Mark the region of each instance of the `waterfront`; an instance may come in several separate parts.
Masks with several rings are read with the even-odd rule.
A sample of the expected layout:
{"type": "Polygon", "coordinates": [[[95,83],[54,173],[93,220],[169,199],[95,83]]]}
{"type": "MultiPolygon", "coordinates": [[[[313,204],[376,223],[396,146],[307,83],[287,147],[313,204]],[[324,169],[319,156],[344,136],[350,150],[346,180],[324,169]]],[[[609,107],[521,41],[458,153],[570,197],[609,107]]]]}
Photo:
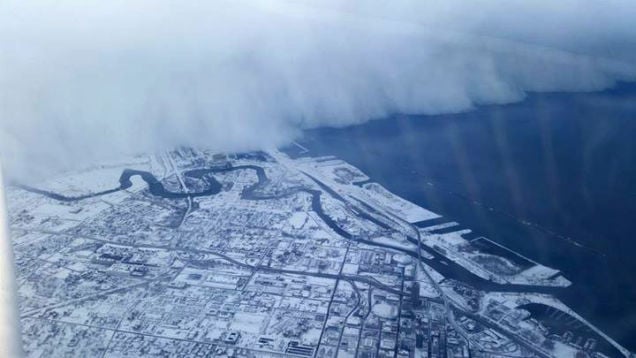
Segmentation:
{"type": "Polygon", "coordinates": [[[398,116],[340,129],[320,129],[308,131],[301,143],[310,149],[310,155],[334,155],[353,164],[392,192],[456,221],[543,264],[562,270],[574,284],[559,296],[564,302],[633,351],[636,347],[636,279],[631,272],[636,272],[635,245],[632,239],[632,220],[636,215],[636,120],[636,85],[622,85],[614,90],[592,94],[532,94],[525,102],[501,106],[485,106],[467,113],[435,116],[398,116]]]}

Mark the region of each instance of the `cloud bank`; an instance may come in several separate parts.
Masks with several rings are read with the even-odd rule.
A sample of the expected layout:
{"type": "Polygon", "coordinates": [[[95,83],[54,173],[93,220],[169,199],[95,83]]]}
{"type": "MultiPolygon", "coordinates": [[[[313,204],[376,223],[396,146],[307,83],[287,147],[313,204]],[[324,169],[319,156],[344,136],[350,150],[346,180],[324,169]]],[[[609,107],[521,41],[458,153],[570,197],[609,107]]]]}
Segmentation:
{"type": "Polygon", "coordinates": [[[284,144],[306,128],[355,124],[394,113],[434,114],[463,111],[480,104],[505,103],[521,100],[528,91],[591,91],[609,88],[618,81],[636,80],[636,4],[633,0],[435,1],[396,0],[388,2],[366,0],[232,1],[113,0],[104,2],[63,0],[5,1],[0,4],[0,155],[10,175],[21,176],[77,166],[126,153],[160,150],[183,144],[230,151],[260,148],[284,144]]]}

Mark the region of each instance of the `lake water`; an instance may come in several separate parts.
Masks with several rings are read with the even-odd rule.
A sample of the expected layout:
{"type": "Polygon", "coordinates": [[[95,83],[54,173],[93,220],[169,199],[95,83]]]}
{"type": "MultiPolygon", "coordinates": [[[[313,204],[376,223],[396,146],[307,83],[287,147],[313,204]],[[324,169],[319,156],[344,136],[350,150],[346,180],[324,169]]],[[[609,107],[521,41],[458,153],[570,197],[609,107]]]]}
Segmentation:
{"type": "Polygon", "coordinates": [[[344,128],[325,128],[307,131],[301,143],[310,149],[310,155],[334,155],[353,164],[393,192],[442,215],[546,265],[560,269],[574,284],[558,296],[568,305],[632,351],[636,350],[636,181],[636,84],[622,84],[615,89],[599,93],[553,94],[533,94],[521,103],[499,106],[484,106],[466,113],[434,116],[415,116],[401,115],[344,128]]]}

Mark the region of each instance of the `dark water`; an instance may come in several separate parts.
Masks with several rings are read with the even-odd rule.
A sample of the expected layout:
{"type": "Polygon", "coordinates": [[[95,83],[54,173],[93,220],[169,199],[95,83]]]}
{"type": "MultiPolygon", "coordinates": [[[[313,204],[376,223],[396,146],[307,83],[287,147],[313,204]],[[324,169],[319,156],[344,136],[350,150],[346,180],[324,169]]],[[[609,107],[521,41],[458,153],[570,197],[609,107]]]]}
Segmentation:
{"type": "Polygon", "coordinates": [[[400,116],[340,129],[320,129],[307,132],[302,144],[308,147],[311,155],[335,155],[355,165],[393,192],[462,224],[537,261],[561,270],[574,284],[558,296],[578,312],[631,350],[636,350],[636,191],[636,85],[624,84],[613,90],[591,94],[533,94],[523,103],[501,106],[485,106],[469,113],[434,116],[400,116]]]}
{"type": "Polygon", "coordinates": [[[109,194],[130,188],[133,184],[130,179],[132,176],[140,176],[146,183],[151,194],[171,199],[184,199],[190,197],[208,196],[217,194],[221,189],[221,185],[213,176],[207,176],[207,174],[220,171],[227,171],[227,169],[201,169],[189,171],[183,174],[187,177],[200,179],[204,178],[207,185],[206,189],[200,192],[191,193],[177,192],[172,192],[166,189],[162,183],[150,172],[130,169],[124,169],[119,179],[120,184],[118,187],[94,193],[76,196],[67,196],[57,193],[28,186],[27,185],[17,184],[17,186],[25,190],[46,196],[59,201],[71,202],[109,194]]]}

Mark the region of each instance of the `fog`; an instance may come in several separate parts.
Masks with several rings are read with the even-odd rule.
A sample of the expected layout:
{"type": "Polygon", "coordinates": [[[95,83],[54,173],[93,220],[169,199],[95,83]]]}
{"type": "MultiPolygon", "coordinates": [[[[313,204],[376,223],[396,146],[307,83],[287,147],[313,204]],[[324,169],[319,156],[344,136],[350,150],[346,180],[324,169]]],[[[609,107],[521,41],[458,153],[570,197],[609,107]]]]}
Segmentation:
{"type": "Polygon", "coordinates": [[[191,145],[226,151],[266,148],[285,144],[300,135],[303,129],[319,126],[344,126],[401,113],[433,114],[466,111],[478,105],[507,103],[522,100],[529,91],[596,91],[612,87],[616,82],[636,80],[636,2],[629,0],[496,1],[492,0],[394,1],[194,1],[190,0],[26,1],[4,0],[0,5],[0,157],[8,175],[24,180],[126,154],[169,149],[177,145],[191,145]]]}

